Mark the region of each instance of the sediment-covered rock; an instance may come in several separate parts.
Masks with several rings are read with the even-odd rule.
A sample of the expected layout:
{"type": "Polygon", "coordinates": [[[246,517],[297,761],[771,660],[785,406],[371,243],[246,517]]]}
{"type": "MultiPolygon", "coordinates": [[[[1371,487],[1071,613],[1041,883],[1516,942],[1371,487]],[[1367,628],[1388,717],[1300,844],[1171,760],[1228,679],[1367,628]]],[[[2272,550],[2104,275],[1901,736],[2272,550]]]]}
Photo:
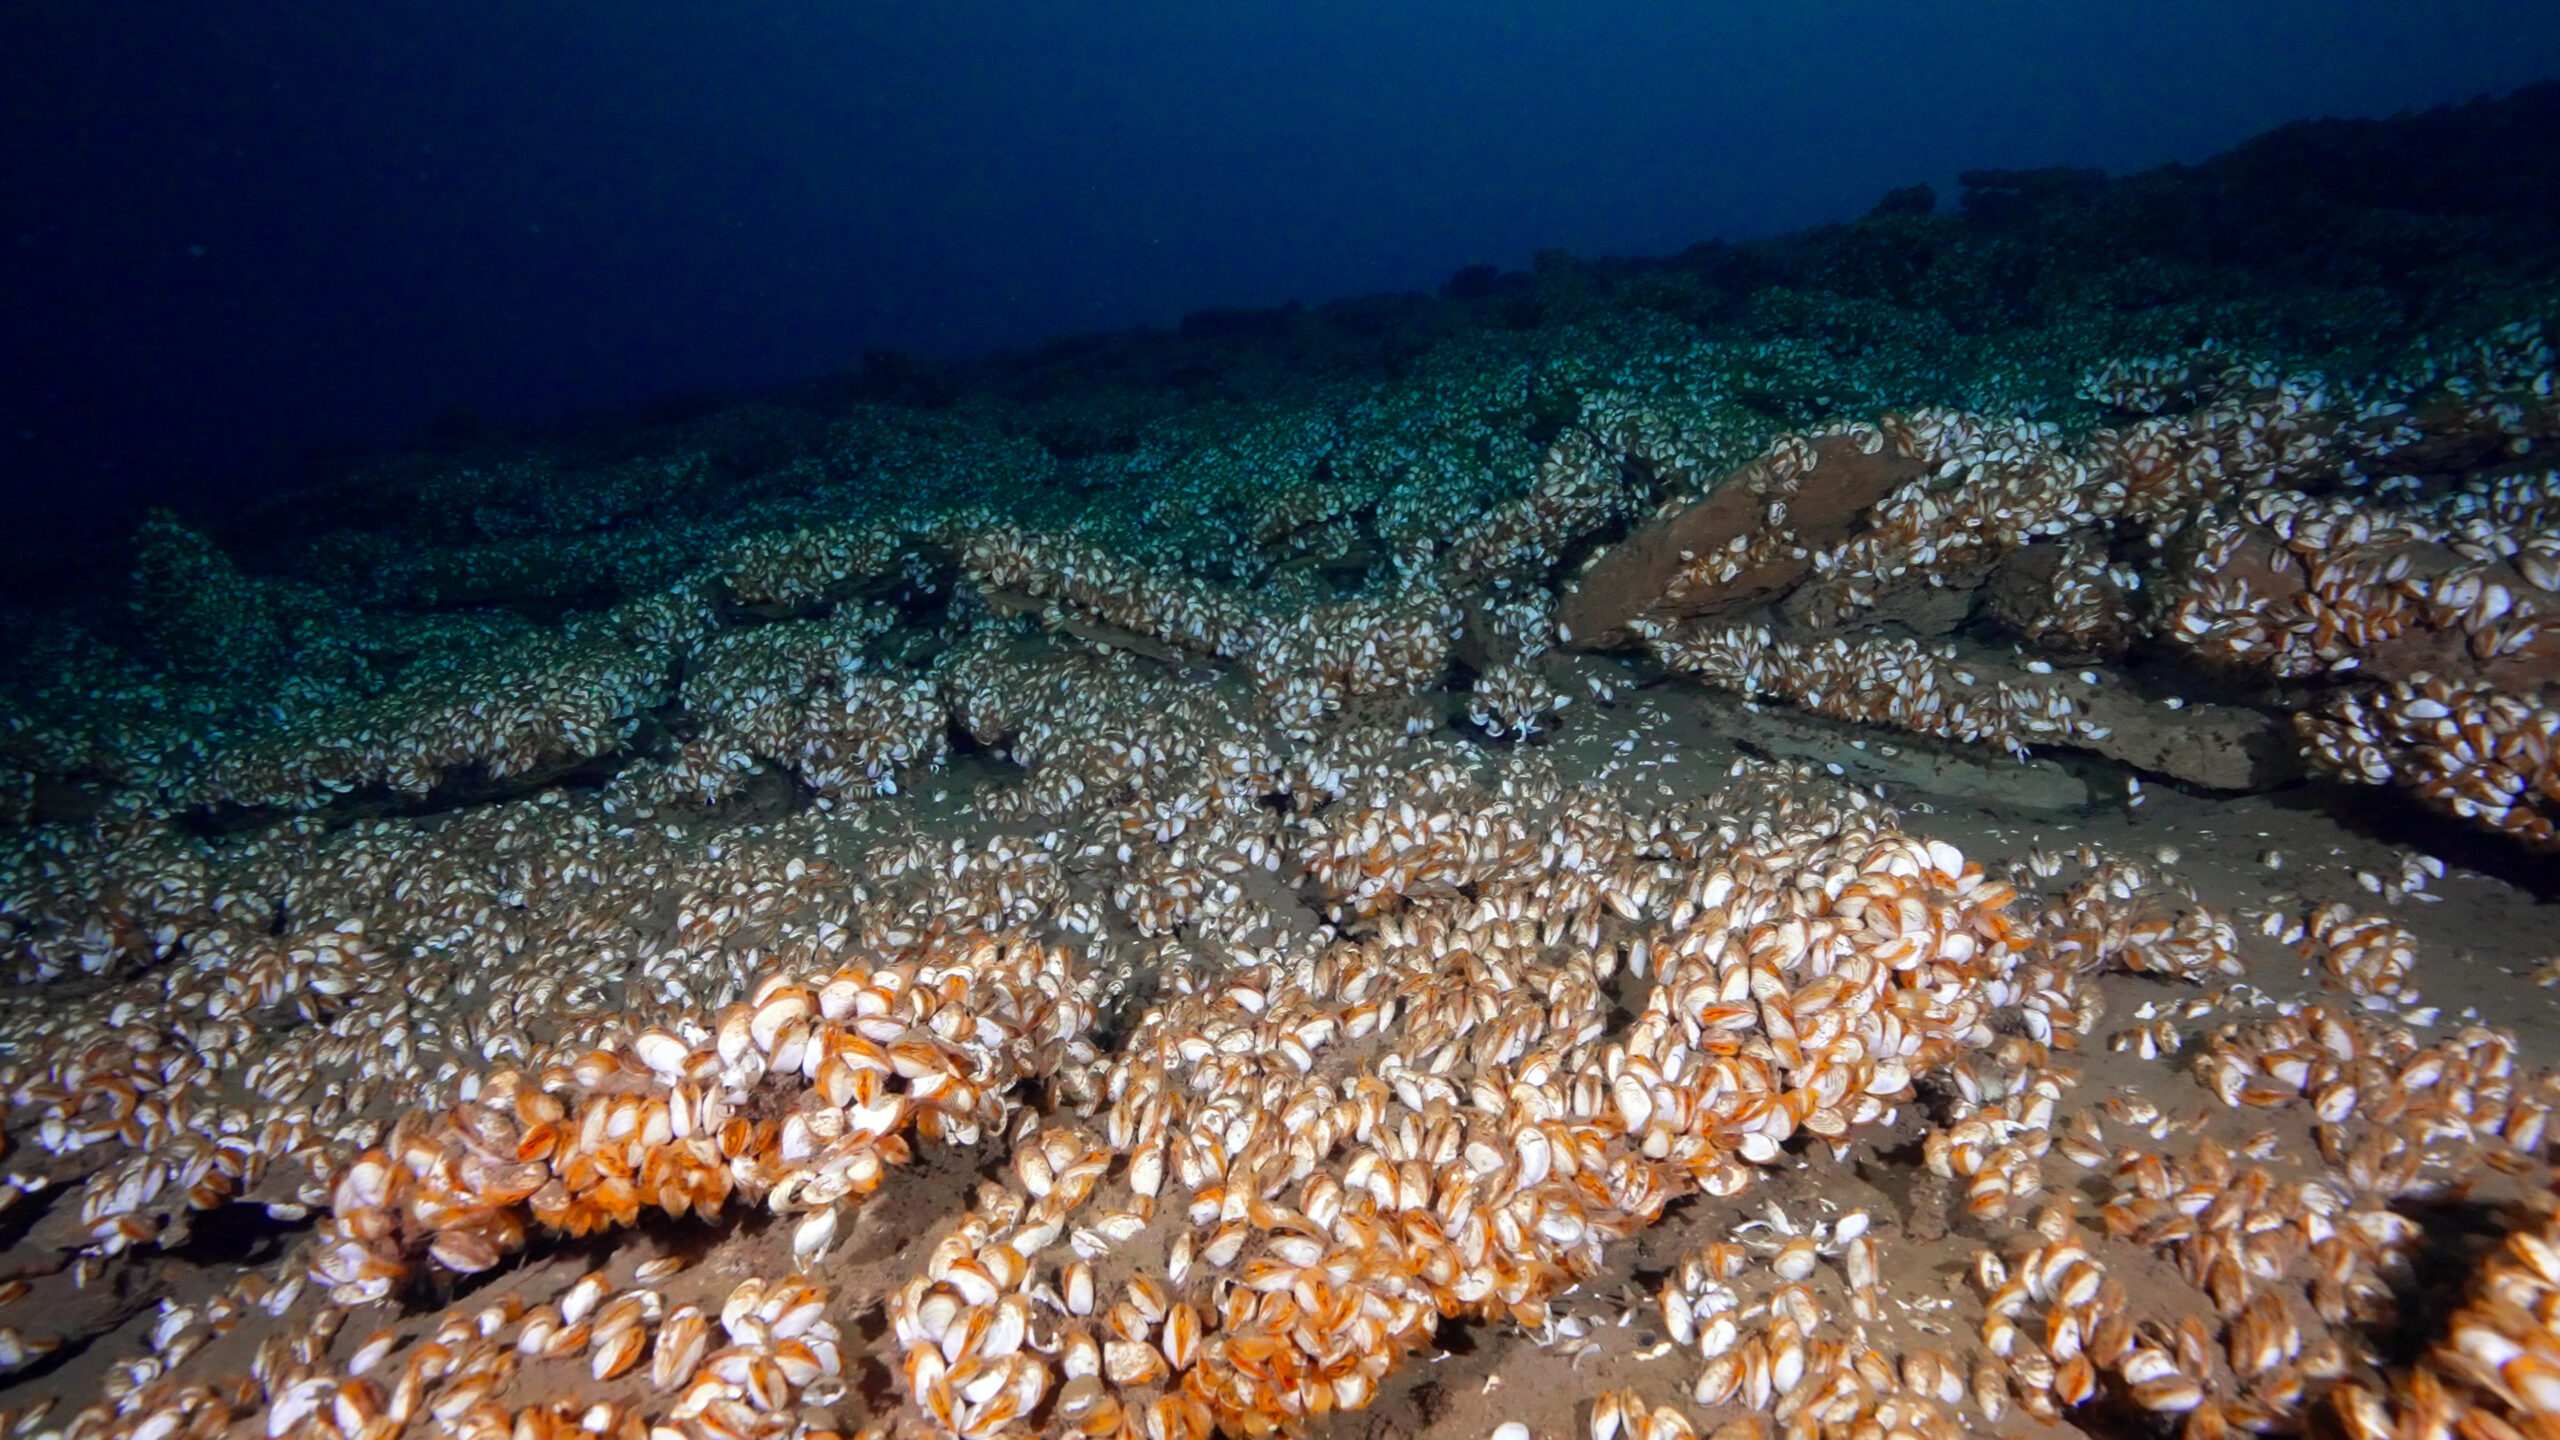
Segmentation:
{"type": "Polygon", "coordinates": [[[2120,674],[2092,669],[2058,670],[2050,664],[1963,646],[1868,637],[1788,641],[1757,625],[1674,631],[1649,621],[1649,647],[1666,667],[1739,695],[1783,700],[1833,717],[2026,755],[2030,745],[2063,744],[2212,790],[2259,789],[2299,775],[2300,763],[2275,719],[2244,706],[2202,705],[2174,708],[2142,698],[2120,674]]]}
{"type": "MultiPolygon", "coordinates": [[[[1600,554],[1558,601],[1559,633],[1586,651],[1648,646],[1673,669],[1831,714],[1975,743],[2068,745],[2209,789],[2260,789],[2301,775],[2305,756],[2280,717],[2312,695],[2429,675],[2526,697],[2560,676],[2560,626],[2545,629],[2560,579],[2560,478],[2521,459],[2560,431],[2549,348],[2534,327],[2511,327],[2481,342],[2476,370],[2497,392],[2349,402],[2319,375],[2287,375],[2207,353],[2107,366],[2082,388],[2139,419],[2073,437],[2057,427],[1933,409],[1894,414],[1822,435],[1790,435],[1600,554]],[[1938,640],[1987,630],[2102,681],[2075,693],[1981,652],[1982,634],[1940,651],[1938,640]],[[2220,701],[2169,711],[2143,703],[2113,664],[2141,651],[2148,689],[2191,689],[2220,701]]],[[[2335,759],[2375,752],[2346,729],[2313,730],[2316,764],[2382,777],[2406,768],[2335,759]]],[[[2494,775],[2471,788],[2506,794],[2494,775]]]]}
{"type": "Polygon", "coordinates": [[[2544,625],[2560,615],[2560,533],[2545,528],[2560,511],[2560,491],[2537,475],[2499,486],[2513,497],[2531,490],[2530,513],[2491,533],[2511,537],[2506,546],[2415,515],[2277,493],[2253,497],[2239,520],[2201,526],[2179,547],[2165,595],[2164,638],[2209,661],[2294,679],[2352,676],[2390,683],[2423,674],[2479,680],[2516,691],[2560,680],[2560,625],[2544,625]]]}
{"type": "Polygon", "coordinates": [[[1705,498],[1652,521],[1600,556],[1563,594],[1556,613],[1560,632],[1570,644],[1594,650],[1630,647],[1639,639],[1631,624],[1640,618],[1695,619],[1741,613],[1785,597],[1810,575],[1813,552],[1845,539],[1875,502],[1924,473],[1915,462],[1884,447],[1881,431],[1790,440],[1712,484],[1705,498]]]}

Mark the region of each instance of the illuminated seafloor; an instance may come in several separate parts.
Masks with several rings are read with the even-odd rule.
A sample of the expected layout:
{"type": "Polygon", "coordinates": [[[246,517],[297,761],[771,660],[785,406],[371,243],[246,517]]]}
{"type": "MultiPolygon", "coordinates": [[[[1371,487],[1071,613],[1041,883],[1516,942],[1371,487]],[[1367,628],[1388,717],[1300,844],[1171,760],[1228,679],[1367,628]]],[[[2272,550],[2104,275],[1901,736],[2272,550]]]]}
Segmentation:
{"type": "Polygon", "coordinates": [[[2560,1433],[2560,1208],[2552,1201],[2560,644],[2558,153],[2551,92],[2403,121],[2283,130],[2205,165],[2110,181],[2072,172],[1975,175],[1948,211],[1901,193],[1857,224],[1667,258],[1465,271],[1438,294],[1220,314],[958,366],[881,357],[825,383],[538,440],[423,448],[203,528],[156,514],[93,589],[9,614],[0,743],[1,1424],[9,1435],[196,1437],[1362,1436],[1362,1440],[2032,1435],[2538,1440],[2560,1433]]]}

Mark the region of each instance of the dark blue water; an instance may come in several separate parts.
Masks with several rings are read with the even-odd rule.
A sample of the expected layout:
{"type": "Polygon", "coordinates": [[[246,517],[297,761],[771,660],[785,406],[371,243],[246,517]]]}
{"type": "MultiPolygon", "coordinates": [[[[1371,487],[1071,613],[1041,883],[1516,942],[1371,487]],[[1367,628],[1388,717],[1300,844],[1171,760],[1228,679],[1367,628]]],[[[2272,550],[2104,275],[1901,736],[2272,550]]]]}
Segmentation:
{"type": "Polygon", "coordinates": [[[2560,70],[2560,29],[2548,4],[2477,0],[2425,7],[2172,3],[2109,17],[2018,2],[1954,13],[1859,3],[1791,13],[1744,5],[996,5],[452,3],[85,6],[38,0],[0,12],[0,476],[15,511],[48,536],[128,528],[140,503],[268,491],[327,471],[346,450],[684,393],[792,383],[856,365],[873,348],[955,358],[1071,332],[1170,324],[1187,312],[1429,288],[1473,262],[1517,268],[1538,250],[1647,255],[1855,217],[1888,189],[1972,169],[2065,164],[2119,171],[2199,158],[2288,119],[2385,114],[2504,90],[2560,70]]]}

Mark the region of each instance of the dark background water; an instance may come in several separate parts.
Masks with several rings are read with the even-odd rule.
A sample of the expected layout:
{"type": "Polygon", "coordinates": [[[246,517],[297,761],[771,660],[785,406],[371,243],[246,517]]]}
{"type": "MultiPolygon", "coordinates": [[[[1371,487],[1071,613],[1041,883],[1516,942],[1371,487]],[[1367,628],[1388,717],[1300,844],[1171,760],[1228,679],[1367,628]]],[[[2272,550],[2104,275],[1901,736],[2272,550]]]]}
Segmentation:
{"type": "Polygon", "coordinates": [[[1169,323],[1187,311],[1430,287],[1470,262],[1516,265],[1548,246],[1589,254],[1658,252],[1859,215],[1886,189],[1978,167],[2095,166],[2118,171],[2198,158],[2293,117],[2382,115],[2507,89],[2560,71],[2560,3],[2438,0],[2422,5],[2174,0],[2143,4],[1605,3],[950,3],[399,0],[221,5],[5,0],[0,13],[0,467],[13,546],[122,527],[142,502],[203,506],[309,475],[314,453],[394,443],[443,417],[512,425],[670,392],[771,385],[847,366],[874,347],[948,357],[1074,331],[1169,323]]]}

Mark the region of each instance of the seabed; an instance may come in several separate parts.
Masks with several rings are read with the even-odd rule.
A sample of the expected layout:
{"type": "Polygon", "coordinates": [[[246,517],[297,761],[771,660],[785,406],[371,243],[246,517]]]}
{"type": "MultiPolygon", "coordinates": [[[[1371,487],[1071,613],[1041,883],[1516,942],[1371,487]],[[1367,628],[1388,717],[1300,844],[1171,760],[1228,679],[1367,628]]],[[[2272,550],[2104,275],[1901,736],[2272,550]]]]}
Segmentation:
{"type": "Polygon", "coordinates": [[[2220,259],[2130,223],[2216,181],[2211,165],[2164,178],[1985,177],[1966,214],[1889,213],[1760,247],[1462,277],[1442,295],[1196,318],[1177,334],[1094,338],[930,375],[891,370],[607,434],[400,456],[207,531],[155,515],[98,593],[12,614],[0,698],[1,1417],[17,1436],[625,1437],[1266,1435],[1641,1440],[2050,1434],[2541,1437],[2560,1415],[2553,818],[2560,815],[2560,435],[2544,230],[2445,248],[2386,285],[2303,257],[2220,259]]]}

